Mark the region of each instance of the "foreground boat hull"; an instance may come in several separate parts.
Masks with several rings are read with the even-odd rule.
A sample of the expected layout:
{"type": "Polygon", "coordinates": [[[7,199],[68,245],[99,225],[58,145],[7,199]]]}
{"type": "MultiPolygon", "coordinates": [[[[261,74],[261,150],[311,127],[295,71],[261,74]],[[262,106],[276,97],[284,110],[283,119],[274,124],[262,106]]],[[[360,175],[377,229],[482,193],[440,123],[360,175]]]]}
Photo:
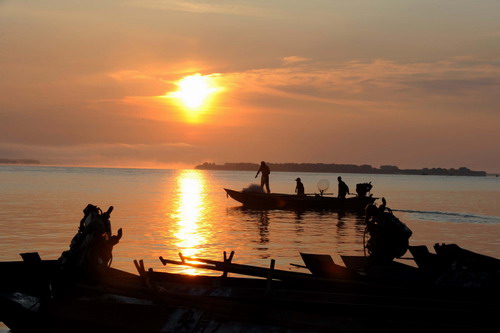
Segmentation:
{"type": "MultiPolygon", "coordinates": [[[[128,333],[149,332],[281,332],[285,333],[345,331],[351,325],[345,317],[359,317],[360,313],[346,313],[346,307],[342,304],[326,304],[306,299],[291,302],[290,295],[269,294],[259,282],[251,288],[247,290],[247,280],[239,287],[229,287],[231,294],[217,292],[223,287],[213,286],[222,281],[215,277],[206,277],[207,285],[187,283],[189,276],[180,276],[181,282],[173,276],[163,274],[157,284],[148,286],[140,277],[112,269],[102,285],[78,285],[73,287],[69,293],[55,297],[37,296],[20,292],[5,291],[0,292],[0,319],[14,332],[124,332],[128,333]]],[[[366,318],[358,318],[364,331],[371,325],[366,318]]]]}
{"type": "MultiPolygon", "coordinates": [[[[47,295],[48,287],[39,283],[40,279],[52,284],[57,271],[53,261],[42,261],[35,265],[22,262],[0,264],[2,271],[0,290],[0,319],[15,332],[207,332],[242,332],[246,331],[265,332],[420,332],[433,329],[437,324],[443,331],[467,328],[475,332],[495,332],[497,321],[486,311],[498,305],[498,289],[474,290],[435,288],[425,283],[399,283],[395,281],[379,282],[335,269],[323,270],[326,277],[237,264],[198,259],[202,262],[224,272],[237,270],[269,278],[261,279],[221,276],[194,276],[157,272],[143,268],[143,263],[137,264],[139,275],[110,268],[98,284],[79,283],[54,295],[47,295]]],[[[317,262],[322,255],[302,255],[317,262]]],[[[319,264],[331,266],[335,263],[322,260],[319,264]]],[[[188,256],[176,264],[187,264],[188,256]]],[[[392,267],[382,267],[384,272],[392,267]]],[[[354,258],[358,262],[363,258],[354,258]]]]}
{"type": "Polygon", "coordinates": [[[307,195],[301,196],[297,195],[274,193],[269,194],[267,193],[237,191],[225,188],[226,194],[233,199],[241,203],[246,207],[260,209],[277,209],[308,210],[320,209],[335,210],[358,211],[364,210],[367,205],[374,202],[377,199],[373,197],[362,197],[338,198],[329,196],[311,195],[307,195]]]}

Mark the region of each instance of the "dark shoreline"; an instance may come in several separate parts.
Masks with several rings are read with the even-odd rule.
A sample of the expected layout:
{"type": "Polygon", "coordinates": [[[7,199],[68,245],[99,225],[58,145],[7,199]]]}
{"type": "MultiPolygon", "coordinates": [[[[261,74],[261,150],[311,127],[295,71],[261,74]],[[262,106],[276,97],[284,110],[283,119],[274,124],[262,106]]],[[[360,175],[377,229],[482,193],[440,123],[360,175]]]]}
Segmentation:
{"type": "MultiPolygon", "coordinates": [[[[312,163],[267,163],[272,171],[291,172],[306,172],[329,173],[351,173],[374,174],[392,174],[415,175],[434,175],[457,176],[475,176],[484,177],[488,174],[484,171],[474,171],[465,167],[461,167],[457,169],[452,168],[448,169],[442,168],[405,169],[400,169],[396,166],[386,165],[376,168],[369,165],[334,164],[312,163]]],[[[195,169],[202,170],[216,170],[239,171],[255,171],[259,169],[259,164],[251,163],[225,163],[221,165],[206,162],[202,164],[195,166],[195,169]]]]}
{"type": "Polygon", "coordinates": [[[40,163],[40,161],[32,159],[10,159],[0,158],[0,166],[1,164],[10,165],[39,165],[40,163]]]}

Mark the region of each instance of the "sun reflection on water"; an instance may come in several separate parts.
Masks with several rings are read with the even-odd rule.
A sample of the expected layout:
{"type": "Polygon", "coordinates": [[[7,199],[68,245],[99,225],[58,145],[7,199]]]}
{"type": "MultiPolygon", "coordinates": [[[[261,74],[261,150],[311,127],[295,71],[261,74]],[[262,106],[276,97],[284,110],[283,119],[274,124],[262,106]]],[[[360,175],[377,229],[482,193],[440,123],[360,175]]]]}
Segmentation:
{"type": "MultiPolygon", "coordinates": [[[[194,170],[184,170],[179,173],[176,181],[177,185],[175,204],[175,213],[172,215],[176,223],[174,233],[176,241],[175,245],[184,256],[196,256],[199,252],[202,245],[206,244],[208,235],[206,230],[203,229],[204,218],[207,213],[206,191],[206,181],[201,172],[194,170]]],[[[194,274],[198,271],[193,268],[186,268],[181,271],[188,274],[194,274]]]]}

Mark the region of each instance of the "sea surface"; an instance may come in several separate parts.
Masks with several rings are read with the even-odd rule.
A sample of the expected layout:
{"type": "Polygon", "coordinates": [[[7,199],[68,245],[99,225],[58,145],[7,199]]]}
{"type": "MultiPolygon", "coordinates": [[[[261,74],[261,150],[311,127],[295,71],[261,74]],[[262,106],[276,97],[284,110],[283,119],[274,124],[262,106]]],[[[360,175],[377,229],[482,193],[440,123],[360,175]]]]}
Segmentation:
{"type": "MultiPolygon", "coordinates": [[[[341,262],[339,255],[363,255],[363,236],[365,228],[362,215],[321,211],[298,212],[275,210],[263,211],[243,209],[238,202],[226,197],[223,187],[240,190],[258,181],[254,172],[61,167],[21,166],[0,166],[0,261],[21,260],[19,253],[36,251],[45,259],[56,259],[67,249],[83,215],[82,211],[89,202],[104,209],[114,205],[111,221],[114,233],[122,227],[124,236],[115,248],[112,266],[135,273],[133,259],[143,259],[147,268],[192,274],[220,274],[178,266],[163,266],[158,258],[179,259],[178,253],[189,256],[222,260],[224,251],[235,251],[233,262],[268,267],[271,259],[276,259],[276,268],[302,271],[291,263],[302,264],[299,252],[330,254],[336,262],[341,262]]],[[[317,185],[320,180],[327,179],[331,187],[325,192],[337,192],[336,177],[340,175],[354,193],[356,183],[371,182],[374,197],[385,197],[390,208],[414,232],[409,242],[413,245],[427,245],[431,251],[435,243],[453,243],[473,251],[500,258],[500,178],[492,176],[482,177],[304,173],[272,172],[270,178],[271,192],[294,193],[295,178],[301,177],[307,193],[318,193],[317,185]]],[[[6,328],[0,323],[0,333],[6,328]]]]}
{"type": "MultiPolygon", "coordinates": [[[[63,250],[67,250],[83,215],[82,211],[89,202],[105,210],[110,206],[114,206],[111,220],[114,233],[122,227],[124,236],[114,250],[113,266],[134,273],[133,259],[143,259],[148,267],[160,270],[195,273],[193,269],[178,266],[164,267],[157,257],[177,259],[180,251],[183,255],[222,260],[224,251],[235,251],[234,262],[267,267],[274,258],[279,269],[299,269],[289,263],[302,264],[299,252],[331,254],[337,262],[340,255],[363,255],[363,215],[328,212],[263,211],[242,209],[239,203],[227,197],[223,188],[240,190],[260,180],[255,178],[255,172],[61,167],[19,166],[0,166],[0,260],[20,260],[19,253],[37,251],[44,259],[57,259],[63,250]]],[[[272,192],[294,193],[295,178],[301,177],[307,193],[319,192],[316,186],[319,180],[326,179],[331,183],[327,192],[337,192],[336,177],[340,175],[354,193],[356,183],[371,182],[373,186],[372,192],[375,197],[385,197],[390,208],[414,232],[409,242],[413,245],[427,245],[431,250],[435,243],[455,243],[465,248],[495,257],[500,257],[500,178],[492,176],[482,177],[349,174],[273,172],[270,179],[272,192]]]]}

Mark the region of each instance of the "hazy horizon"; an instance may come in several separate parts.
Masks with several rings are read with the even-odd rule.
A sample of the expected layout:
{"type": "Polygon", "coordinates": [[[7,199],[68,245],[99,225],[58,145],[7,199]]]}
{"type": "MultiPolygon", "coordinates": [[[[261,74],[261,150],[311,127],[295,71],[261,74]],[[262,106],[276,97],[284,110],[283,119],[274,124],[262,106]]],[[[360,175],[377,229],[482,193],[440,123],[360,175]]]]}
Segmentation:
{"type": "Polygon", "coordinates": [[[393,165],[406,169],[465,167],[494,174],[500,171],[500,2],[496,0],[476,2],[461,0],[426,1],[422,0],[287,1],[202,0],[48,1],[0,0],[0,156],[12,159],[36,159],[51,165],[146,167],[194,166],[206,162],[221,164],[226,162],[319,163],[393,165]]]}
{"type": "MultiPolygon", "coordinates": [[[[178,163],[179,164],[170,164],[130,165],[121,165],[91,164],[51,164],[40,162],[39,164],[27,163],[0,163],[0,166],[24,166],[57,167],[80,168],[92,168],[139,169],[170,170],[195,170],[200,164],[195,165],[178,163]]],[[[412,170],[435,169],[457,169],[464,167],[472,171],[485,171],[489,175],[496,175],[500,174],[496,172],[490,172],[483,170],[477,170],[469,168],[464,165],[463,166],[457,167],[443,168],[439,166],[429,166],[422,168],[400,168],[397,166],[400,170],[404,170],[408,169],[412,170]]],[[[248,161],[242,162],[229,161],[216,164],[221,165],[227,163],[231,164],[246,163],[251,163],[258,166],[259,162],[252,162],[248,161]]],[[[303,162],[277,162],[269,161],[268,165],[279,164],[285,164],[289,163],[294,164],[302,164],[303,162]]],[[[329,163],[324,163],[306,162],[309,164],[338,164],[333,162],[329,163]]],[[[388,164],[383,164],[381,165],[371,165],[371,167],[379,169],[381,166],[385,166],[388,164]]],[[[299,172],[297,171],[288,171],[283,170],[274,172],[299,172]]],[[[306,173],[317,173],[313,171],[299,171],[306,173]]],[[[326,174],[331,172],[322,172],[326,174]]],[[[350,173],[352,172],[341,172],[344,173],[350,173]]],[[[228,172],[232,170],[224,170],[228,172]]],[[[352,174],[356,174],[359,172],[356,172],[352,174]]],[[[349,165],[353,164],[347,163],[349,165]]]]}

